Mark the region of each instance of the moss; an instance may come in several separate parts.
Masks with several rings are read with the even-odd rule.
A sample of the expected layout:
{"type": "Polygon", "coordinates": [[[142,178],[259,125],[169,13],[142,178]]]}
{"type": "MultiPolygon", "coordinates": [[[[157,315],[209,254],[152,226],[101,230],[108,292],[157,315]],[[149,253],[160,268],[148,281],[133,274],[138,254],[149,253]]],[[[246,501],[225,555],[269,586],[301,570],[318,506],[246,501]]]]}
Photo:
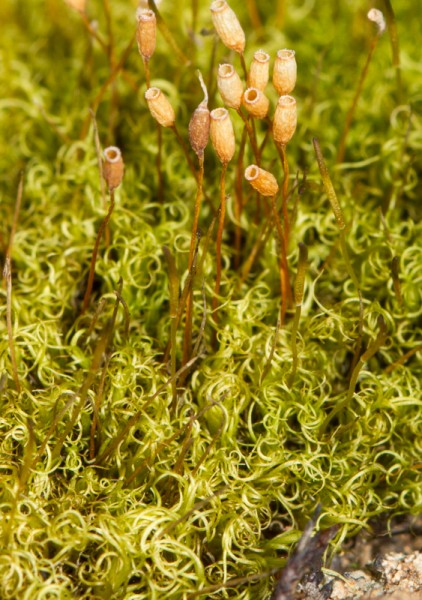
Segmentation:
{"type": "MultiPolygon", "coordinates": [[[[222,249],[222,274],[217,321],[212,314],[216,267],[216,223],[221,168],[211,149],[206,150],[200,241],[193,284],[193,349],[189,366],[183,367],[186,286],[192,278],[187,271],[196,184],[178,139],[170,129],[162,130],[161,174],[157,170],[158,132],[144,101],[145,79],[140,57],[134,48],[98,105],[96,116],[101,143],[120,146],[127,167],[109,226],[110,239],[100,246],[90,307],[80,314],[95,237],[108,208],[102,196],[90,109],[110,72],[110,58],[88,33],[79,14],[58,0],[33,0],[29,11],[17,0],[1,2],[0,118],[1,254],[10,258],[11,272],[1,291],[0,321],[1,453],[0,505],[1,509],[0,594],[1,598],[190,598],[195,596],[245,599],[269,598],[278,571],[319,502],[323,506],[317,526],[341,525],[327,558],[374,517],[421,512],[421,305],[422,276],[420,200],[422,128],[420,117],[421,70],[411,57],[419,32],[414,6],[395,6],[402,68],[399,91],[387,33],[377,44],[347,138],[344,163],[334,164],[341,132],[373,34],[363,6],[289,2],[283,29],[270,1],[258,5],[263,28],[254,31],[245,3],[231,2],[247,34],[246,64],[260,46],[273,56],[278,48],[294,47],[298,63],[298,130],[288,147],[290,236],[287,254],[290,284],[294,285],[299,259],[298,242],[308,249],[303,302],[297,324],[291,304],[280,326],[279,240],[273,229],[270,204],[242,183],[243,207],[238,215],[236,156],[226,172],[227,210],[222,249]],[[311,138],[317,137],[347,226],[341,236],[324,190],[311,138]],[[169,248],[180,282],[175,348],[170,349],[171,333],[169,271],[162,246],[169,248]],[[12,235],[20,170],[25,184],[15,230],[12,235]],[[170,357],[176,360],[177,374],[172,377],[170,357]],[[361,307],[355,278],[363,295],[361,307]]],[[[208,84],[211,108],[219,104],[211,61],[214,45],[207,2],[199,2],[197,32],[191,35],[191,4],[186,1],[176,15],[171,3],[162,2],[162,16],[179,48],[192,59],[184,65],[161,33],[150,66],[153,85],[161,86],[177,111],[177,126],[184,141],[190,116],[203,97],[194,72],[199,66],[208,84]]],[[[116,0],[112,5],[113,62],[127,49],[135,27],[134,4],[116,0]]],[[[97,21],[100,38],[108,43],[107,2],[89,2],[88,17],[97,21]]],[[[283,166],[269,138],[261,162],[283,183],[283,166]]],[[[218,43],[215,58],[240,67],[238,58],[218,43]]],[[[233,114],[238,152],[244,122],[233,114]]],[[[258,141],[263,142],[267,124],[256,123],[258,141]]],[[[244,166],[254,161],[249,142],[245,149],[244,166]]],[[[268,87],[272,108],[277,95],[268,87]]]]}

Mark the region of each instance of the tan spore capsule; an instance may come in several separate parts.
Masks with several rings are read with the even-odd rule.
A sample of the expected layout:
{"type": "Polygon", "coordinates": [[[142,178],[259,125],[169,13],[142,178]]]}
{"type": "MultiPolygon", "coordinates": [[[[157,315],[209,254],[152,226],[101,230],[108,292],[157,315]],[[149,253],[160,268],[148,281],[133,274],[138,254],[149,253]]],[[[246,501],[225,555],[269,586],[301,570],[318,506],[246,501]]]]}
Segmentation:
{"type": "Polygon", "coordinates": [[[254,58],[252,62],[249,70],[248,81],[248,86],[254,88],[264,91],[269,79],[269,69],[270,55],[263,50],[259,50],[254,53],[254,58]]]}
{"type": "Polygon", "coordinates": [[[239,53],[243,53],[245,48],[245,35],[236,15],[226,2],[226,0],[216,0],[212,2],[210,7],[213,24],[218,35],[225,46],[239,53]]]}
{"type": "Polygon", "coordinates": [[[223,108],[218,108],[211,111],[210,115],[211,119],[210,124],[210,135],[212,143],[218,157],[223,164],[227,164],[233,158],[235,150],[235,138],[233,126],[227,109],[223,108]]]}
{"type": "Polygon", "coordinates": [[[139,7],[136,13],[137,21],[137,26],[136,37],[139,51],[144,61],[149,61],[155,51],[156,43],[156,18],[155,13],[151,10],[139,7]]]}
{"type": "Polygon", "coordinates": [[[103,175],[109,189],[109,191],[112,191],[120,185],[122,181],[124,172],[124,164],[121,152],[119,148],[115,146],[110,146],[105,149],[103,153],[104,158],[103,163],[103,175]]]}
{"type": "Polygon", "coordinates": [[[275,196],[279,190],[278,184],[274,176],[269,172],[255,165],[251,165],[246,168],[244,175],[246,180],[252,185],[252,187],[262,195],[268,197],[275,196]]]}
{"type": "Polygon", "coordinates": [[[248,112],[253,116],[259,119],[265,118],[267,116],[269,108],[269,100],[262,91],[256,88],[248,88],[245,92],[243,96],[243,104],[248,112]]]}
{"type": "Polygon", "coordinates": [[[286,95],[291,93],[295,87],[297,74],[297,67],[294,50],[286,49],[278,50],[274,65],[273,74],[273,84],[279,95],[286,95]]]}
{"type": "Polygon", "coordinates": [[[285,146],[292,138],[295,132],[297,124],[297,107],[295,98],[288,95],[284,95],[279,98],[275,112],[273,122],[273,135],[275,142],[285,146]]]}
{"type": "Polygon", "coordinates": [[[72,8],[77,11],[81,13],[85,13],[86,9],[86,0],[65,0],[65,3],[72,8]]]}
{"type": "Polygon", "coordinates": [[[228,64],[219,64],[217,82],[219,91],[223,101],[226,106],[238,110],[241,105],[243,93],[243,85],[240,77],[232,65],[228,64]]]}
{"type": "Polygon", "coordinates": [[[153,118],[157,120],[158,123],[164,127],[172,127],[175,123],[175,113],[173,108],[169,101],[160,89],[156,87],[151,87],[146,91],[145,96],[149,109],[153,118]]]}

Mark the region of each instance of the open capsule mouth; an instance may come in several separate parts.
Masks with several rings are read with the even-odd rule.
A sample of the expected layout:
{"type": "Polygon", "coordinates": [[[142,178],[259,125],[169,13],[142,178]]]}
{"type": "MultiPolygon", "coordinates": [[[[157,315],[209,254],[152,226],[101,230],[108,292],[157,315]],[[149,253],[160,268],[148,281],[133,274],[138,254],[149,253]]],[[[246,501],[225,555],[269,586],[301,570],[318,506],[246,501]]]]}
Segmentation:
{"type": "Polygon", "coordinates": [[[211,12],[220,12],[224,10],[227,6],[227,4],[226,0],[216,0],[211,4],[210,8],[211,12]]]}
{"type": "Polygon", "coordinates": [[[288,95],[279,96],[278,105],[282,107],[290,107],[296,104],[296,99],[293,97],[288,95]]]}
{"type": "Polygon", "coordinates": [[[251,165],[246,168],[245,173],[245,179],[250,182],[251,182],[258,178],[259,174],[259,169],[260,168],[255,165],[251,165]]]}
{"type": "Polygon", "coordinates": [[[218,71],[218,75],[223,78],[229,78],[234,75],[235,71],[233,66],[229,64],[220,64],[219,67],[218,71]]]}
{"type": "Polygon", "coordinates": [[[249,88],[245,91],[244,98],[245,102],[249,104],[252,104],[257,103],[261,95],[261,93],[258,89],[254,88],[249,88]]]}
{"type": "Polygon", "coordinates": [[[161,92],[160,88],[152,87],[145,92],[145,98],[148,100],[152,100],[156,99],[160,96],[161,92]]]}
{"type": "Polygon", "coordinates": [[[120,149],[114,146],[110,146],[104,150],[104,156],[105,160],[109,163],[114,163],[118,162],[121,158],[121,153],[120,149]]]}
{"type": "Polygon", "coordinates": [[[295,55],[295,51],[290,49],[282,49],[277,52],[277,58],[286,61],[294,59],[295,55]]]}
{"type": "Polygon", "coordinates": [[[270,55],[264,51],[263,50],[259,50],[254,53],[254,58],[257,62],[265,64],[265,63],[269,62],[270,58],[270,55]]]}
{"type": "Polygon", "coordinates": [[[228,116],[228,110],[224,108],[219,108],[215,109],[210,113],[211,119],[216,120],[223,120],[227,118],[228,116]]]}
{"type": "Polygon", "coordinates": [[[136,13],[136,17],[138,21],[143,21],[143,22],[156,20],[155,19],[155,15],[153,11],[149,9],[138,9],[136,13]]]}

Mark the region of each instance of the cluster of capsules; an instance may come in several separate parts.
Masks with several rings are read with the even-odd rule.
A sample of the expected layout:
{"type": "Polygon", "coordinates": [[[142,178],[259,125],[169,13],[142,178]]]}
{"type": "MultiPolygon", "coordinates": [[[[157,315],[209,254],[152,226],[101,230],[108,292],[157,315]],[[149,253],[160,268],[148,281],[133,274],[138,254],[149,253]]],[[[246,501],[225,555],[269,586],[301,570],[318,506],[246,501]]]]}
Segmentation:
{"type": "MultiPolygon", "coordinates": [[[[209,138],[221,163],[226,165],[232,160],[235,150],[235,139],[233,127],[228,108],[235,109],[242,117],[241,106],[245,109],[252,119],[267,119],[271,126],[274,142],[285,147],[294,134],[297,122],[296,99],[290,95],[295,86],[297,69],[294,50],[283,49],[278,51],[274,64],[272,82],[279,96],[272,123],[268,116],[271,102],[264,93],[269,80],[270,68],[270,55],[263,50],[256,51],[248,72],[244,69],[248,87],[244,90],[244,84],[232,64],[219,64],[217,81],[219,91],[225,106],[209,111],[207,94],[192,116],[189,126],[189,137],[192,148],[201,160],[209,138]]],[[[245,34],[235,13],[225,0],[216,0],[209,5],[213,24],[220,39],[226,47],[238,53],[244,66],[245,34]]],[[[137,40],[140,53],[146,68],[155,49],[156,39],[156,16],[152,10],[145,8],[137,10],[137,40]]],[[[148,76],[145,98],[152,116],[162,127],[175,127],[175,110],[160,88],[150,86],[148,76]]],[[[274,195],[279,190],[275,178],[256,165],[250,165],[245,172],[246,179],[262,194],[268,196],[274,195]]],[[[257,163],[261,159],[256,152],[257,163]]]]}

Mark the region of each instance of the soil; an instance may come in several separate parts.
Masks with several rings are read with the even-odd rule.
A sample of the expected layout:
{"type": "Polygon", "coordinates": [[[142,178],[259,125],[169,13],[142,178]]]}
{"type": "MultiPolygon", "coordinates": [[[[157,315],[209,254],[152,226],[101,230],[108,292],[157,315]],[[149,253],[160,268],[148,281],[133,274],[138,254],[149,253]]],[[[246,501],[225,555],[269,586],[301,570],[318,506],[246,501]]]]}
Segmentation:
{"type": "Polygon", "coordinates": [[[385,522],[372,523],[371,532],[363,532],[353,539],[340,555],[335,557],[330,566],[330,575],[325,575],[319,570],[312,570],[300,582],[295,589],[283,595],[275,596],[276,600],[422,600],[422,515],[418,517],[407,517],[393,520],[388,531],[385,522]],[[333,571],[339,574],[333,577],[333,571]]]}

